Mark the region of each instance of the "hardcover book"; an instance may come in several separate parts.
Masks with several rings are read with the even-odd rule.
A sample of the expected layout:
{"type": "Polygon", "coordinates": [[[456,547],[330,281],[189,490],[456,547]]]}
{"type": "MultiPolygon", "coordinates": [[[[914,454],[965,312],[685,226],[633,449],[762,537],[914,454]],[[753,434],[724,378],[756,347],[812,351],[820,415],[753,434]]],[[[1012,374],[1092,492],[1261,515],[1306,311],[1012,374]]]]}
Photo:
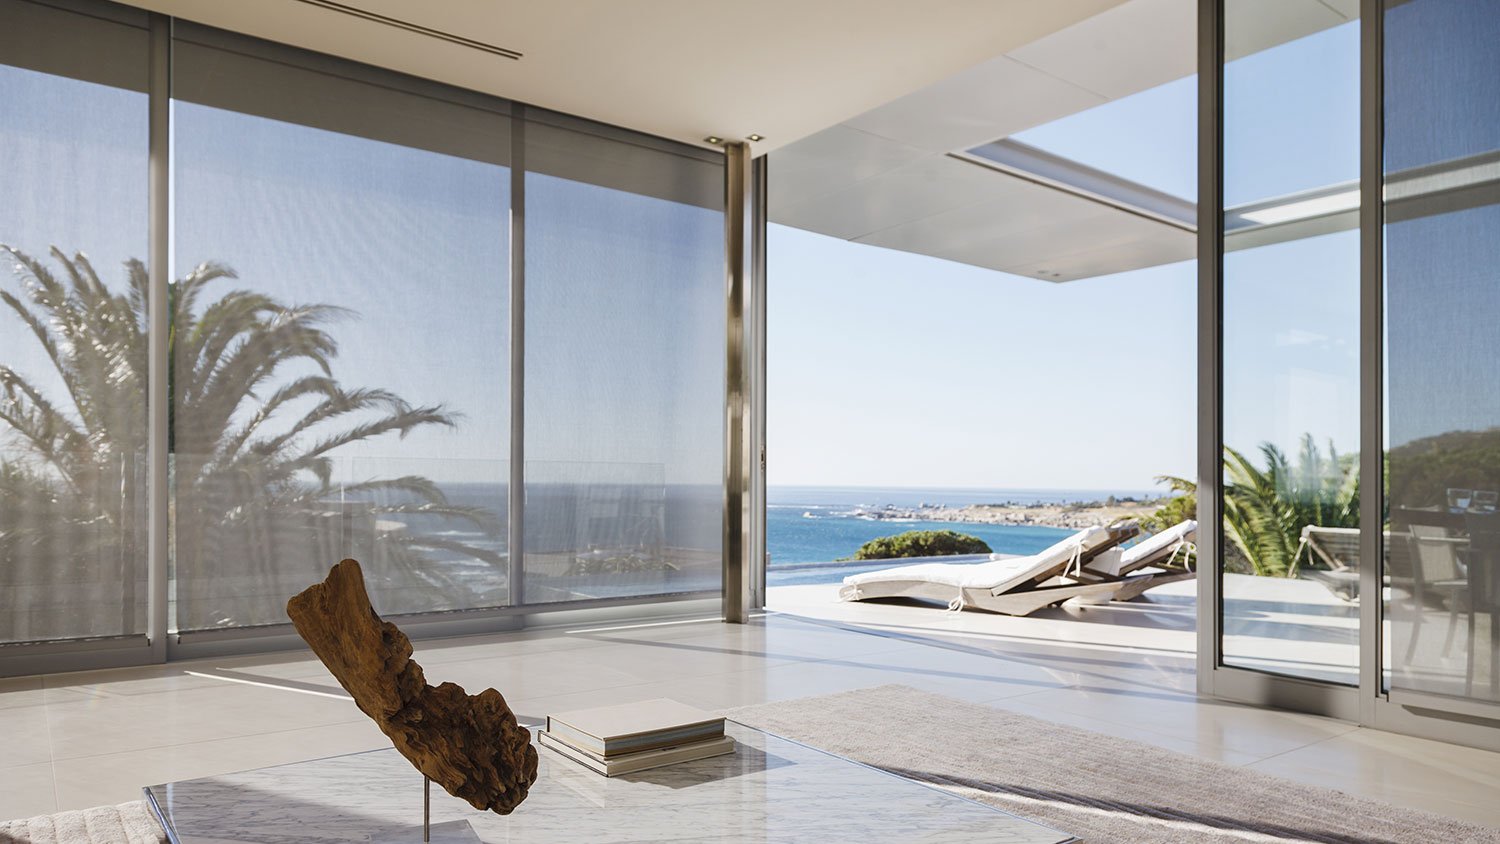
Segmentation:
{"type": "Polygon", "coordinates": [[[676,746],[660,748],[606,758],[592,754],[558,740],[546,731],[538,731],[538,740],[541,745],[554,751],[607,777],[615,776],[734,752],[736,744],[733,738],[728,736],[676,746]]]}
{"type": "Polygon", "coordinates": [[[553,739],[605,759],[619,755],[701,742],[723,736],[723,718],[670,699],[654,699],[634,703],[579,710],[548,716],[546,729],[553,739]]]}

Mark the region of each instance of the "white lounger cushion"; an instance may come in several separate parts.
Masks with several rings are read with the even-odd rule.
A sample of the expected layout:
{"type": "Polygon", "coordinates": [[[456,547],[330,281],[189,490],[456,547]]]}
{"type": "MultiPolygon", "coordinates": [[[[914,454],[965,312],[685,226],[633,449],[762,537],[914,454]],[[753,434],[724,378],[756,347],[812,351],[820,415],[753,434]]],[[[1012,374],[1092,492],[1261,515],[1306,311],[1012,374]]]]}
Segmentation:
{"type": "Polygon", "coordinates": [[[929,582],[960,588],[990,589],[1003,591],[1020,582],[1032,579],[1040,573],[1071,560],[1080,546],[1086,551],[1109,539],[1109,532],[1101,527],[1092,527],[1083,530],[1034,555],[1006,558],[978,564],[926,563],[846,576],[843,581],[846,586],[878,581],[908,580],[929,582]]]}
{"type": "Polygon", "coordinates": [[[1052,564],[1071,559],[1075,553],[1075,548],[1081,545],[1084,551],[1091,550],[1108,540],[1111,534],[1105,527],[1094,526],[1082,530],[1062,540],[1033,556],[1052,564]]]}
{"type": "Polygon", "coordinates": [[[1196,533],[1197,524],[1196,520],[1186,520],[1150,537],[1123,552],[1122,564],[1127,567],[1147,558],[1153,558],[1164,551],[1168,552],[1180,543],[1192,541],[1196,533]]]}
{"type": "Polygon", "coordinates": [[[1185,520],[1142,541],[1122,552],[1117,558],[1112,555],[1102,556],[1085,567],[1090,570],[1113,575],[1139,568],[1149,560],[1165,562],[1180,543],[1192,541],[1196,534],[1197,522],[1193,520],[1185,520]]]}

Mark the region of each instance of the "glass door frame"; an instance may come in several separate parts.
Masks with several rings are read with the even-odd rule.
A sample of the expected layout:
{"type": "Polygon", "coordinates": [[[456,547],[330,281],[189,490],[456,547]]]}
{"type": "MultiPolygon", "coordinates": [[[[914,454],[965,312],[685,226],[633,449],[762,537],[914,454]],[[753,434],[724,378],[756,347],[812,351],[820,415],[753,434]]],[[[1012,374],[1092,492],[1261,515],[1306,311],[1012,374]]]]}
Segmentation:
{"type": "MultiPolygon", "coordinates": [[[[1198,0],[1199,155],[1198,248],[1198,499],[1200,560],[1198,583],[1197,690],[1202,696],[1326,715],[1370,727],[1500,751],[1500,705],[1384,688],[1384,600],[1360,601],[1358,686],[1348,686],[1225,665],[1223,650],[1222,529],[1223,380],[1224,130],[1225,0],[1198,0]]],[[[1383,481],[1364,485],[1360,505],[1360,559],[1383,560],[1384,392],[1384,110],[1384,0],[1360,0],[1360,193],[1364,200],[1359,209],[1360,256],[1359,285],[1360,476],[1383,481]]],[[[1360,566],[1360,595],[1382,596],[1382,564],[1360,566]]]]}

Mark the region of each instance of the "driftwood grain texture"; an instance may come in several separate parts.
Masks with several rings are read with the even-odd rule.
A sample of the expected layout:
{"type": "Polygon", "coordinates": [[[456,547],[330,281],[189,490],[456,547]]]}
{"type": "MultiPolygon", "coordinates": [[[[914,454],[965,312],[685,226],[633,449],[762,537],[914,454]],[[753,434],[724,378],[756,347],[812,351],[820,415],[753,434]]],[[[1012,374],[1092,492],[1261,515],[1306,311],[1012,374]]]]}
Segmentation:
{"type": "Polygon", "coordinates": [[[538,773],[538,758],[527,730],[521,727],[499,691],[491,688],[471,697],[457,684],[427,685],[422,668],[411,659],[412,643],[393,623],[383,621],[370,605],[359,562],[348,558],[335,566],[325,581],[311,586],[288,601],[287,612],[298,632],[356,702],[413,765],[452,794],[481,809],[507,815],[524,800],[538,773]]]}

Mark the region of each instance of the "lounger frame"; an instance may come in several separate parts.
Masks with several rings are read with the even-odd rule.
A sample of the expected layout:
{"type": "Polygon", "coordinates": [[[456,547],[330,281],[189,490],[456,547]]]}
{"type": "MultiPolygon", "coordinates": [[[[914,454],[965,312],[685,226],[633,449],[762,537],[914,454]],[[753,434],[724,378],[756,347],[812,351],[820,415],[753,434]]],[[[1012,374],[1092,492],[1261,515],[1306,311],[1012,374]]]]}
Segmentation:
{"type": "Polygon", "coordinates": [[[1133,600],[1149,589],[1196,576],[1185,556],[1179,561],[1180,547],[1173,545],[1134,563],[1118,576],[1087,569],[1088,561],[1138,535],[1140,527],[1131,521],[1107,527],[1110,535],[1105,541],[1081,554],[1077,559],[1067,560],[1039,571],[1020,585],[1011,585],[1003,591],[985,587],[959,587],[916,578],[876,580],[842,586],[838,595],[844,600],[907,598],[945,603],[956,609],[970,607],[1007,615],[1024,616],[1046,607],[1071,601],[1083,605],[1133,600]],[[1149,567],[1161,568],[1160,572],[1134,573],[1149,567]]]}
{"type": "Polygon", "coordinates": [[[1132,521],[1106,527],[1108,537],[1096,546],[1083,551],[1077,558],[1059,560],[1056,564],[1038,570],[1019,584],[1010,584],[1004,592],[986,587],[957,587],[921,579],[889,579],[842,585],[839,595],[842,600],[863,600],[887,598],[912,598],[945,603],[955,608],[973,607],[1010,615],[1025,615],[1049,605],[1060,603],[1076,596],[1101,595],[1116,587],[1116,583],[1080,583],[1062,578],[1069,569],[1082,567],[1099,554],[1139,535],[1139,526],[1132,521]]]}

